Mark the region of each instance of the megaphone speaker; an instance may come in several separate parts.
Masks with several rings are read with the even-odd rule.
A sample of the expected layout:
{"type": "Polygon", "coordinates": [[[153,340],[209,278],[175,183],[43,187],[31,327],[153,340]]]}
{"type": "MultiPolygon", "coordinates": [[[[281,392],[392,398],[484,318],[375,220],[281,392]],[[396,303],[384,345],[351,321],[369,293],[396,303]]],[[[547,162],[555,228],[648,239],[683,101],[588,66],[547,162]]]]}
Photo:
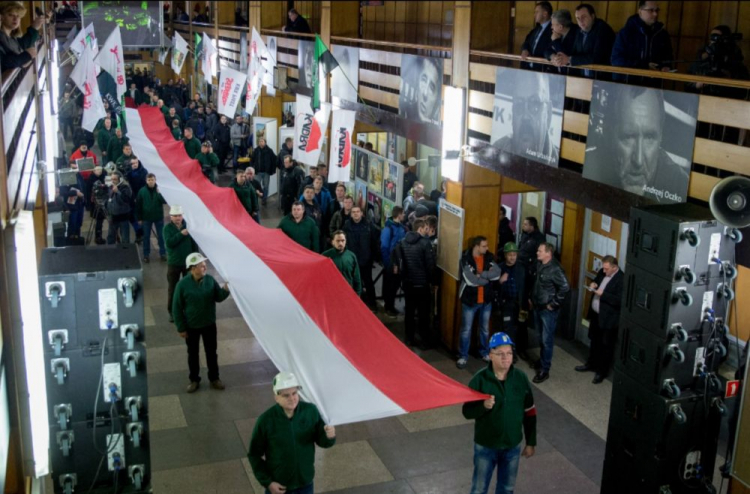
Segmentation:
{"type": "Polygon", "coordinates": [[[750,178],[739,176],[733,176],[724,179],[717,183],[712,190],[709,200],[709,205],[711,212],[716,219],[728,226],[736,228],[742,228],[750,226],[750,178]]]}

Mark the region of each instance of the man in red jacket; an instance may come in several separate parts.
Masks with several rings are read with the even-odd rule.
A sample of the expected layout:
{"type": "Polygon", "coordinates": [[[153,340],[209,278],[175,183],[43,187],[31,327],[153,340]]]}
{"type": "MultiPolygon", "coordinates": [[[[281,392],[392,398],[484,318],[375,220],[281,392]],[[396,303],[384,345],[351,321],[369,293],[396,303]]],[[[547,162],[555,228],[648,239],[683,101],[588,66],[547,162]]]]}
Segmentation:
{"type": "MultiPolygon", "coordinates": [[[[76,159],[93,158],[94,166],[98,166],[98,161],[96,156],[94,152],[90,152],[87,144],[85,140],[82,140],[79,144],[79,148],[71,154],[69,162],[72,164],[76,163],[76,159]]],[[[79,172],[84,180],[87,180],[92,171],[93,170],[84,170],[79,172]]]]}

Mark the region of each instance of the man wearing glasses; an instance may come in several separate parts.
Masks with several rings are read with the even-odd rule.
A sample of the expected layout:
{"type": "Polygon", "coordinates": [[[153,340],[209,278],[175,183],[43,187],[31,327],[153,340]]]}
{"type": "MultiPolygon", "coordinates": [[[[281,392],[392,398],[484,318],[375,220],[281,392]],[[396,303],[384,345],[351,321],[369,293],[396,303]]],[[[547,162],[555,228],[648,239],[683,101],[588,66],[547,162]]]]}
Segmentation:
{"type": "Polygon", "coordinates": [[[640,1],[638,7],[638,13],[630,17],[623,28],[618,32],[613,48],[611,61],[613,66],[667,71],[671,70],[671,63],[674,58],[670,37],[663,24],[657,20],[660,10],[657,1],[640,1]]]}
{"type": "Polygon", "coordinates": [[[476,373],[470,382],[468,387],[491,396],[483,401],[470,402],[463,405],[463,414],[466,419],[475,419],[474,450],[474,469],[471,494],[483,494],[487,493],[495,468],[498,468],[496,493],[513,494],[520,456],[528,458],[534,455],[536,443],[536,410],[530,384],[525,373],[513,367],[514,344],[507,334],[500,332],[490,338],[490,363],[483,369],[476,373]],[[525,447],[520,443],[525,436],[525,447]]]}

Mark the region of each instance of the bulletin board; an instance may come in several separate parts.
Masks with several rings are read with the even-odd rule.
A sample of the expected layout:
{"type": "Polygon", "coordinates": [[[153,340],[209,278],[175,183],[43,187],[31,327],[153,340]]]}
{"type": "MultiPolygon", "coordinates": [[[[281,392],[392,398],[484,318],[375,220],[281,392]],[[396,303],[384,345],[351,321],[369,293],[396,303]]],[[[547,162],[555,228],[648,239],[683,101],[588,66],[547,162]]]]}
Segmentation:
{"type": "Polygon", "coordinates": [[[462,252],[464,223],[465,213],[463,209],[448,202],[441,198],[438,225],[438,235],[437,266],[457,280],[459,280],[460,261],[462,252]]]}

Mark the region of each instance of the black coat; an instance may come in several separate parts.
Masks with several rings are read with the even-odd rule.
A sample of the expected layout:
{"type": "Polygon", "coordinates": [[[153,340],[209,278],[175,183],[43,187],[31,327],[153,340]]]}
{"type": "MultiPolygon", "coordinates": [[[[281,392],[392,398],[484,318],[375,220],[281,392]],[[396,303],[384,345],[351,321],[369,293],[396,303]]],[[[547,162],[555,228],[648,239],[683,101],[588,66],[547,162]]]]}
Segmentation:
{"type": "Polygon", "coordinates": [[[551,38],[552,29],[550,20],[544,29],[541,24],[537,24],[529,33],[526,37],[524,42],[522,45],[522,50],[526,50],[529,52],[529,56],[534,57],[543,58],[552,41],[551,38]],[[536,38],[540,31],[543,31],[535,47],[534,44],[536,38]]]}
{"type": "Polygon", "coordinates": [[[532,290],[531,297],[535,309],[542,309],[548,305],[558,310],[562,306],[567,295],[570,290],[569,284],[563,268],[557,260],[553,259],[545,265],[539,262],[536,271],[536,276],[532,290]]]}
{"type": "Polygon", "coordinates": [[[436,264],[435,255],[429,238],[421,236],[418,232],[411,231],[407,233],[404,239],[396,245],[392,254],[392,264],[399,267],[402,278],[405,284],[413,286],[429,286],[433,276],[436,264]]]}
{"type": "Polygon", "coordinates": [[[570,61],[572,66],[576,66],[594,64],[609,65],[611,61],[611,54],[615,38],[615,34],[612,28],[604,21],[597,18],[588,34],[580,30],[578,31],[572,53],[564,52],[572,57],[570,61]]]}
{"type": "Polygon", "coordinates": [[[277,166],[277,157],[271,148],[267,145],[262,148],[259,146],[254,149],[252,157],[252,165],[257,173],[266,173],[273,176],[276,172],[277,166]]]}
{"type": "Polygon", "coordinates": [[[515,235],[510,225],[510,220],[506,217],[500,221],[498,231],[498,257],[504,254],[503,250],[506,243],[515,241],[515,235]]]}
{"type": "Polygon", "coordinates": [[[347,220],[344,225],[343,230],[345,232],[347,241],[347,249],[356,255],[359,267],[364,267],[371,266],[376,259],[376,256],[379,252],[379,231],[371,222],[363,217],[358,224],[351,219],[347,220]]]}
{"type": "Polygon", "coordinates": [[[660,64],[674,59],[670,36],[661,22],[657,22],[652,26],[647,26],[636,13],[629,18],[626,24],[617,34],[611,56],[611,62],[613,66],[648,69],[650,63],[660,64]]]}
{"type": "Polygon", "coordinates": [[[312,33],[312,32],[306,19],[299,14],[294,22],[287,18],[286,32],[291,33],[312,33]]]}
{"type": "MultiPolygon", "coordinates": [[[[600,329],[614,329],[618,327],[619,323],[622,298],[624,274],[622,270],[618,270],[606,286],[600,299],[598,320],[600,329]]],[[[604,270],[599,270],[593,282],[599,286],[605,277],[604,270]]],[[[593,316],[593,311],[590,303],[589,310],[589,319],[593,316]]],[[[590,302],[593,303],[593,296],[590,302]]]]}

